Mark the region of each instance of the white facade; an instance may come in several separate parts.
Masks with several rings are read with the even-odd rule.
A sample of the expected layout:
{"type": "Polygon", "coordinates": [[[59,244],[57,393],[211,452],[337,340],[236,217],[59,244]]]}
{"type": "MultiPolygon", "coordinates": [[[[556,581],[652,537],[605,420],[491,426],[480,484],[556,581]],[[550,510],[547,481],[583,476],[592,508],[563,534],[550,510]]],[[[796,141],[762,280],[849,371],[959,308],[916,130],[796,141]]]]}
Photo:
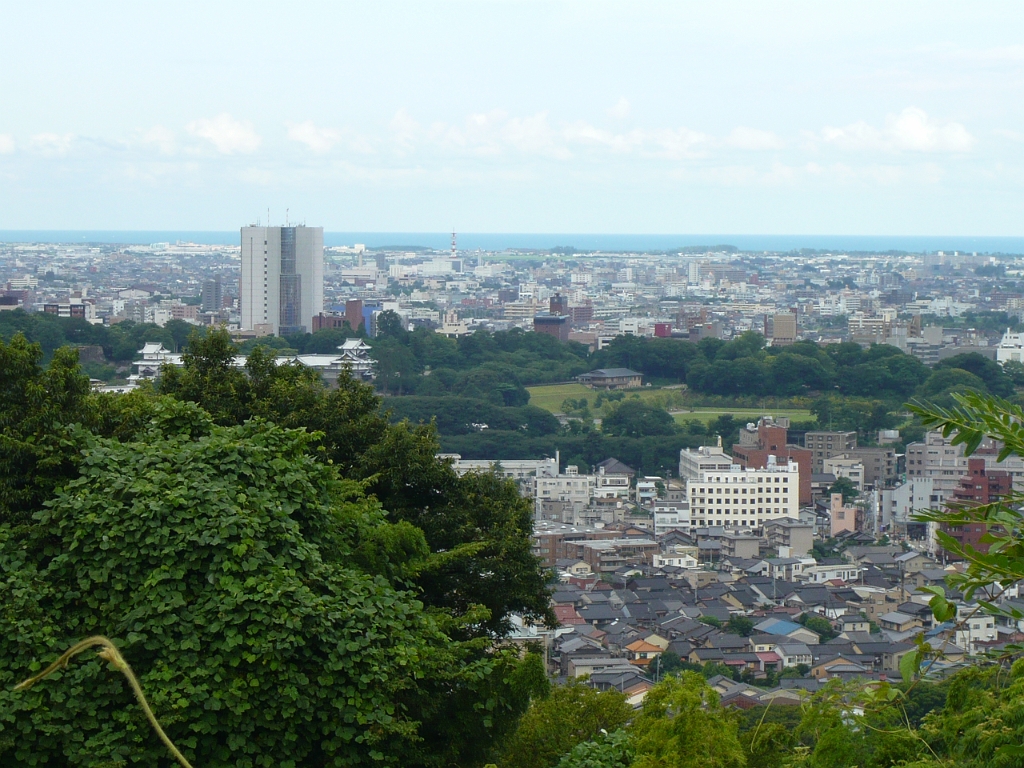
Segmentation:
{"type": "Polygon", "coordinates": [[[667,554],[656,554],[652,556],[652,565],[654,568],[669,567],[673,567],[689,569],[697,569],[699,566],[697,559],[690,554],[672,553],[667,554]]]}
{"type": "Polygon", "coordinates": [[[1014,333],[1007,329],[996,351],[996,360],[1001,364],[1012,361],[1015,362],[1024,362],[1024,333],[1014,333]]]}
{"type": "Polygon", "coordinates": [[[551,477],[536,477],[534,482],[536,503],[539,505],[541,501],[565,501],[583,505],[589,504],[594,495],[595,479],[593,475],[579,475],[576,465],[569,465],[564,473],[551,477]]]}
{"type": "Polygon", "coordinates": [[[659,536],[671,530],[678,530],[687,532],[691,530],[692,524],[688,501],[669,501],[659,500],[655,502],[653,514],[655,536],[659,536]]]}
{"type": "Polygon", "coordinates": [[[630,479],[628,475],[622,474],[606,474],[602,466],[595,477],[595,498],[613,498],[628,499],[630,492],[630,479]]]}
{"type": "Polygon", "coordinates": [[[557,459],[550,458],[537,460],[472,460],[462,459],[459,454],[441,454],[440,458],[451,458],[453,468],[458,475],[463,475],[469,472],[492,472],[496,471],[504,477],[518,481],[522,481],[536,477],[556,477],[558,473],[557,459]]]}
{"type": "Polygon", "coordinates": [[[940,500],[934,493],[932,478],[928,477],[910,480],[895,488],[881,490],[879,525],[884,526],[905,526],[910,522],[913,515],[939,506],[940,500]]]}
{"type": "Polygon", "coordinates": [[[799,520],[799,468],[795,462],[779,465],[770,461],[768,467],[761,469],[746,469],[735,466],[729,471],[714,470],[703,472],[698,478],[687,483],[687,492],[693,527],[722,526],[729,528],[758,528],[767,520],[783,517],[799,520]]]}
{"type": "Polygon", "coordinates": [[[824,473],[828,474],[832,474],[837,478],[845,478],[851,481],[858,493],[863,493],[864,489],[864,467],[863,462],[859,459],[853,459],[837,457],[828,458],[823,460],[824,473]]]}
{"type": "Polygon", "coordinates": [[[704,447],[697,449],[684,449],[680,451],[679,472],[679,478],[685,481],[696,480],[705,472],[729,472],[738,467],[731,456],[723,451],[721,445],[717,447],[704,447]]]}
{"type": "Polygon", "coordinates": [[[637,481],[636,490],[636,500],[639,505],[648,505],[657,498],[658,494],[657,487],[658,483],[664,483],[663,478],[646,476],[637,481]]]}
{"type": "Polygon", "coordinates": [[[803,569],[802,577],[811,583],[819,584],[835,580],[840,580],[844,582],[852,582],[860,578],[860,566],[851,564],[821,565],[814,564],[803,569]]]}
{"type": "Polygon", "coordinates": [[[957,619],[960,623],[955,633],[954,642],[960,647],[965,649],[972,654],[981,653],[978,643],[991,643],[998,639],[994,616],[979,612],[974,615],[975,605],[957,605],[957,619]]]}
{"type": "Polygon", "coordinates": [[[239,284],[241,319],[241,328],[252,330],[269,326],[273,333],[312,332],[312,318],[323,311],[323,229],[319,227],[263,227],[251,226],[241,228],[241,272],[239,284]]]}

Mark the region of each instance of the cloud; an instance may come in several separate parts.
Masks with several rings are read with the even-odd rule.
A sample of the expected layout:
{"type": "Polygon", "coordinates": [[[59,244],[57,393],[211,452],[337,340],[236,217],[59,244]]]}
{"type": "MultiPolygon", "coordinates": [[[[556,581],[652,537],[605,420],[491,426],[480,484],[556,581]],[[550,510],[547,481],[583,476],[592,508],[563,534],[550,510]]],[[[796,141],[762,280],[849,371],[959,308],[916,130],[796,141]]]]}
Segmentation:
{"type": "Polygon", "coordinates": [[[647,137],[642,131],[637,130],[626,133],[617,133],[599,128],[587,123],[580,122],[565,127],[562,131],[562,135],[567,142],[606,148],[616,152],[629,152],[642,146],[647,137]]]}
{"type": "Polygon", "coordinates": [[[190,122],[186,127],[188,132],[213,144],[217,151],[223,154],[246,153],[252,153],[261,145],[262,139],[254,130],[250,122],[236,120],[225,112],[211,119],[201,119],[190,122]]]}
{"type": "Polygon", "coordinates": [[[152,128],[143,135],[141,139],[143,144],[155,146],[161,154],[173,154],[176,148],[175,136],[174,132],[162,126],[158,125],[152,128]]]}
{"type": "Polygon", "coordinates": [[[29,141],[29,147],[34,151],[48,157],[63,156],[69,151],[76,135],[69,133],[65,134],[41,133],[32,136],[29,141]]]}
{"type": "Polygon", "coordinates": [[[631,109],[631,104],[625,97],[621,97],[616,104],[607,110],[607,114],[612,117],[618,119],[624,119],[629,116],[631,109]]]}
{"type": "Polygon", "coordinates": [[[405,109],[399,109],[395,114],[391,121],[389,126],[396,142],[403,148],[411,148],[420,135],[420,124],[412,118],[405,109]]]}
{"type": "Polygon", "coordinates": [[[434,124],[425,138],[443,149],[469,152],[475,155],[496,156],[511,151],[526,155],[542,156],[557,159],[567,159],[573,155],[565,144],[564,135],[550,125],[546,111],[523,117],[509,117],[506,112],[496,109],[489,112],[472,114],[468,116],[463,126],[451,126],[441,123],[434,124]]]}
{"type": "Polygon", "coordinates": [[[571,155],[571,151],[559,142],[556,133],[549,125],[546,112],[542,112],[523,118],[512,118],[505,123],[501,131],[502,138],[523,154],[537,154],[558,159],[568,159],[571,155]]]}
{"type": "Polygon", "coordinates": [[[8,154],[14,152],[15,148],[15,143],[12,136],[5,134],[0,134],[0,154],[8,154]]]}
{"type": "Polygon", "coordinates": [[[888,116],[884,129],[875,128],[862,120],[844,127],[826,127],[821,131],[820,140],[844,149],[857,150],[906,151],[917,152],[969,152],[973,147],[975,139],[962,124],[954,122],[941,124],[930,119],[924,111],[915,107],[908,107],[898,114],[888,116]]]}
{"type": "Polygon", "coordinates": [[[725,138],[725,145],[744,150],[760,150],[781,149],[784,145],[783,141],[773,132],[746,127],[737,127],[725,138]]]}
{"type": "Polygon", "coordinates": [[[304,144],[315,153],[322,154],[330,151],[335,144],[341,139],[341,133],[333,129],[317,127],[311,120],[300,123],[287,123],[289,139],[304,144]]]}

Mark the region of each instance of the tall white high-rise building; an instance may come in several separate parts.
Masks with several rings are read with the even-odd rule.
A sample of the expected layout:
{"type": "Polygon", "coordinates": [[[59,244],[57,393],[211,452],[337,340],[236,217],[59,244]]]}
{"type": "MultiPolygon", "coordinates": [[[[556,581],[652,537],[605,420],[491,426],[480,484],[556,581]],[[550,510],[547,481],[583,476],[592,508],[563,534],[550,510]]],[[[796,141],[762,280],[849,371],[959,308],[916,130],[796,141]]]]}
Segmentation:
{"type": "Polygon", "coordinates": [[[239,293],[242,329],[268,329],[278,335],[312,331],[312,319],[323,310],[323,227],[290,226],[286,227],[249,226],[241,228],[241,269],[239,293]]]}

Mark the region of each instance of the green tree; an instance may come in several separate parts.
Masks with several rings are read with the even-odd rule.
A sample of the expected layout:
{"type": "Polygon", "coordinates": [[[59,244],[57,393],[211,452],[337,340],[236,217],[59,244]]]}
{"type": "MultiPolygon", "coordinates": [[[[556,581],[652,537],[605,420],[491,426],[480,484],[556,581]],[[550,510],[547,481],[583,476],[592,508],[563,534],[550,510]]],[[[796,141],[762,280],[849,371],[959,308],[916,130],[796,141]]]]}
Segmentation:
{"type": "Polygon", "coordinates": [[[815,692],[803,710],[801,721],[794,733],[796,741],[806,749],[805,757],[797,764],[811,768],[847,768],[865,763],[867,748],[865,740],[857,736],[854,717],[855,699],[843,684],[836,680],[831,680],[819,691],[815,692]]]}
{"type": "Polygon", "coordinates": [[[1004,373],[1009,376],[1012,382],[1015,387],[1024,387],[1024,363],[1017,361],[1008,361],[1002,364],[1004,373]]]}
{"type": "Polygon", "coordinates": [[[707,435],[710,437],[721,436],[722,445],[730,450],[732,446],[738,442],[740,429],[743,425],[741,421],[737,420],[732,414],[723,414],[710,421],[707,426],[707,435]]]}
{"type": "Polygon", "coordinates": [[[241,424],[254,415],[288,428],[304,428],[314,436],[308,449],[321,460],[337,466],[344,477],[365,482],[367,491],[379,500],[392,522],[408,522],[423,531],[431,551],[445,555],[416,577],[425,603],[456,618],[484,605],[490,613],[450,631],[482,635],[509,630],[508,615],[514,611],[539,621],[552,621],[545,576],[531,552],[532,508],[511,483],[478,475],[458,478],[450,466],[436,458],[441,449],[432,425],[390,424],[371,387],[342,374],[334,388],[328,390],[314,370],[298,365],[277,365],[270,353],[259,347],[250,354],[244,369],[234,367],[234,351],[226,332],[214,331],[191,345],[182,369],[165,369],[160,385],[161,391],[201,405],[220,424],[241,424]]]}
{"type": "Polygon", "coordinates": [[[781,768],[785,763],[793,745],[793,734],[786,726],[779,723],[759,723],[757,727],[740,734],[740,740],[746,759],[747,768],[781,768]]]}
{"type": "Polygon", "coordinates": [[[0,523],[26,524],[58,487],[77,475],[78,451],[72,440],[75,424],[89,420],[89,380],[78,367],[77,351],[68,347],[58,349],[47,368],[40,366],[43,353],[41,345],[29,343],[23,335],[17,333],[9,344],[0,341],[0,479],[0,523]]]}
{"type": "Polygon", "coordinates": [[[81,436],[82,470],[40,514],[41,526],[20,532],[0,526],[0,604],[0,762],[7,764],[165,764],[165,748],[142,723],[126,681],[97,660],[77,659],[65,671],[22,694],[11,686],[85,634],[102,633],[117,639],[169,735],[196,765],[375,765],[384,760],[411,765],[479,764],[539,689],[536,656],[520,662],[513,652],[489,652],[479,643],[454,643],[404,585],[431,557],[420,532],[406,524],[391,524],[356,483],[339,481],[335,469],[308,455],[309,434],[252,421],[240,427],[218,427],[196,406],[165,400],[156,403],[153,419],[129,442],[81,436]]]}
{"type": "Polygon", "coordinates": [[[161,373],[159,388],[160,392],[171,395],[180,400],[197,403],[215,418],[216,423],[224,425],[239,424],[251,416],[249,382],[243,370],[235,366],[237,351],[226,330],[210,331],[202,338],[197,334],[191,337],[187,349],[182,356],[184,368],[165,366],[161,373]]]}
{"type": "Polygon", "coordinates": [[[183,350],[193,333],[201,335],[202,330],[191,324],[179,319],[171,319],[165,324],[164,329],[173,341],[173,345],[170,351],[177,352],[183,350]]]}
{"type": "Polygon", "coordinates": [[[633,749],[627,732],[623,730],[618,730],[605,735],[601,735],[591,741],[581,743],[576,746],[558,762],[557,768],[629,768],[633,759],[633,749]]]}
{"type": "Polygon", "coordinates": [[[1000,397],[1011,397],[1014,393],[1013,381],[1001,365],[994,360],[978,353],[973,352],[960,354],[940,361],[935,365],[933,370],[937,372],[948,369],[966,371],[982,380],[986,389],[993,394],[1000,397]]]}
{"type": "Polygon", "coordinates": [[[405,328],[405,324],[400,315],[392,310],[386,310],[378,314],[376,321],[377,338],[389,338],[404,342],[408,337],[408,332],[405,328]]]}
{"type": "Polygon", "coordinates": [[[660,435],[669,435],[677,432],[673,417],[662,409],[647,404],[640,400],[630,399],[616,407],[613,412],[602,420],[602,430],[608,434],[636,438],[660,435]]]}
{"type": "Polygon", "coordinates": [[[963,369],[946,367],[941,369],[936,369],[926,381],[916,390],[916,395],[920,398],[934,399],[967,389],[971,389],[983,392],[987,391],[985,382],[974,374],[963,369]]]}
{"type": "Polygon", "coordinates": [[[721,708],[718,695],[699,674],[686,672],[678,677],[670,677],[649,691],[632,728],[633,742],[636,754],[632,767],[640,768],[742,768],[746,761],[738,739],[738,722],[733,714],[721,708]]]}
{"type": "Polygon", "coordinates": [[[564,685],[554,686],[547,697],[535,699],[502,749],[498,762],[501,768],[547,768],[555,766],[563,756],[579,744],[600,736],[602,731],[613,731],[625,725],[632,717],[633,711],[622,694],[613,688],[601,693],[576,678],[564,685]]]}
{"type": "Polygon", "coordinates": [[[754,621],[747,617],[736,615],[732,615],[724,627],[726,632],[739,635],[743,637],[748,637],[753,634],[755,626],[754,621]]]}
{"type": "Polygon", "coordinates": [[[822,616],[805,613],[797,620],[804,626],[819,635],[823,644],[838,636],[838,632],[834,628],[829,620],[822,616]]]}
{"type": "Polygon", "coordinates": [[[855,484],[848,478],[844,477],[838,477],[828,490],[829,494],[837,493],[842,495],[844,504],[848,504],[859,496],[859,492],[856,488],[855,484]]]}

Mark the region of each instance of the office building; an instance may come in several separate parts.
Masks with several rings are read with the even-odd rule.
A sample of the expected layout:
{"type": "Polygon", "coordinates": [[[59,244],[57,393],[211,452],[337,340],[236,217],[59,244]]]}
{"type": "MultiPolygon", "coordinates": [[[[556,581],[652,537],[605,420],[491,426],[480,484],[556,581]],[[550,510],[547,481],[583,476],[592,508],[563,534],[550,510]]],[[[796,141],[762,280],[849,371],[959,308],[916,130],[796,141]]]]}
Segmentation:
{"type": "Polygon", "coordinates": [[[301,226],[273,227],[251,226],[241,228],[241,273],[239,291],[242,328],[252,330],[268,329],[278,336],[312,331],[314,317],[323,312],[323,228],[301,226]]]}
{"type": "Polygon", "coordinates": [[[926,433],[924,441],[907,444],[906,454],[907,475],[910,482],[930,477],[933,482],[933,493],[941,503],[952,496],[954,491],[959,485],[961,477],[968,474],[968,461],[963,444],[953,445],[953,437],[944,437],[941,432],[931,431],[926,433]]]}
{"type": "Polygon", "coordinates": [[[680,455],[678,475],[681,480],[688,481],[696,480],[705,472],[730,472],[737,468],[732,456],[724,452],[720,446],[716,447],[705,446],[698,449],[681,449],[680,455]]]}
{"type": "Polygon", "coordinates": [[[857,433],[853,431],[809,431],[805,434],[804,445],[811,453],[811,471],[815,474],[824,473],[824,460],[855,450],[857,446],[857,433]]]}
{"type": "Polygon", "coordinates": [[[795,343],[797,334],[797,315],[791,312],[779,313],[774,315],[772,329],[772,346],[787,346],[795,343]]]}
{"type": "Polygon", "coordinates": [[[219,312],[223,306],[223,298],[221,278],[218,276],[204,281],[202,285],[201,302],[203,312],[219,312]]]}
{"type": "Polygon", "coordinates": [[[553,315],[537,314],[533,320],[535,333],[541,333],[552,336],[560,341],[569,341],[570,324],[569,317],[564,315],[553,315]]]}

